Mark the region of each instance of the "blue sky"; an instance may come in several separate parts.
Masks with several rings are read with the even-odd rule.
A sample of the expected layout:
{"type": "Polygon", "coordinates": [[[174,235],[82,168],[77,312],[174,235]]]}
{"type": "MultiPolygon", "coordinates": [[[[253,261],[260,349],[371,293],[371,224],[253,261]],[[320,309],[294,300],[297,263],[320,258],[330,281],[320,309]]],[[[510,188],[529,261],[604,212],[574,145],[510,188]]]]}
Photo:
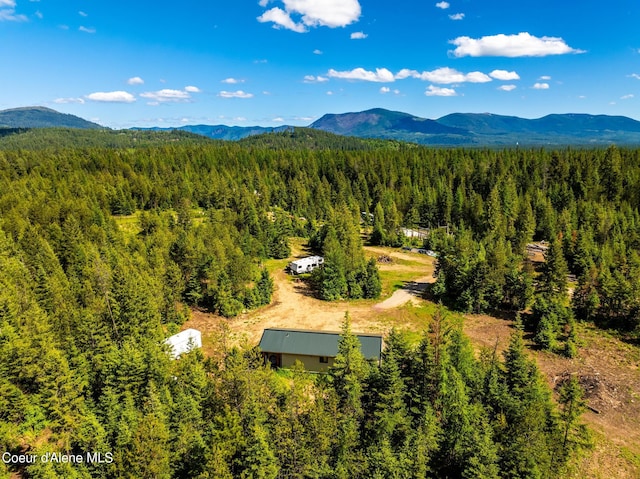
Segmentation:
{"type": "Polygon", "coordinates": [[[582,113],[622,115],[640,119],[640,2],[636,0],[584,1],[520,0],[383,1],[379,0],[184,0],[180,2],[136,0],[0,0],[0,109],[40,104],[115,128],[193,124],[262,125],[306,125],[326,113],[339,113],[382,107],[432,119],[454,112],[486,112],[535,118],[551,113],[582,113]]]}

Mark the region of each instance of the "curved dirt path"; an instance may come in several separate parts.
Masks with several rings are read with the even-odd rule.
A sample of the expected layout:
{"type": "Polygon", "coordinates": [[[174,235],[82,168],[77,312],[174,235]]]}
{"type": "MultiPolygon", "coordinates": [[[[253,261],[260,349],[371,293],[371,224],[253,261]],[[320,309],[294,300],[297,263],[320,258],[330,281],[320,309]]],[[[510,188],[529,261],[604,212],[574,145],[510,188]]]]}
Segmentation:
{"type": "Polygon", "coordinates": [[[380,247],[365,247],[368,256],[378,257],[384,255],[391,257],[393,262],[378,264],[381,271],[409,274],[415,273],[415,279],[406,283],[405,287],[396,291],[389,297],[378,303],[372,304],[371,300],[343,301],[327,302],[314,297],[312,292],[305,282],[292,277],[280,269],[272,273],[274,284],[274,292],[271,304],[258,310],[242,314],[230,321],[207,313],[194,311],[190,321],[183,326],[198,329],[206,334],[219,332],[223,324],[230,333],[229,341],[236,344],[245,340],[252,344],[259,342],[264,329],[277,327],[331,331],[340,331],[346,310],[350,314],[353,330],[358,332],[387,333],[388,326],[383,317],[385,312],[401,306],[409,302],[418,303],[420,294],[426,288],[428,283],[435,281],[432,275],[433,267],[433,258],[418,254],[380,247]]]}
{"type": "Polygon", "coordinates": [[[414,304],[418,304],[421,295],[430,283],[434,283],[436,279],[432,275],[417,278],[416,280],[409,282],[401,289],[396,290],[389,298],[373,306],[374,309],[383,310],[399,307],[409,302],[414,304]]]}

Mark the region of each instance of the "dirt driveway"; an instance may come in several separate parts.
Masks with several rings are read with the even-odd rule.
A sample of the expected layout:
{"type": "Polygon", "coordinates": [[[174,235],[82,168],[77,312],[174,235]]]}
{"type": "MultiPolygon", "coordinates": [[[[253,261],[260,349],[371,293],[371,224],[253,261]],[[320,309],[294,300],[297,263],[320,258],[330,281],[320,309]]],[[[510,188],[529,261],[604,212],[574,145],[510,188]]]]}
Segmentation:
{"type": "Polygon", "coordinates": [[[411,278],[400,282],[404,287],[394,290],[391,296],[379,301],[365,300],[328,302],[317,299],[304,281],[286,274],[282,268],[276,269],[272,275],[274,282],[274,294],[271,304],[258,310],[242,314],[230,321],[204,312],[194,311],[191,319],[182,327],[199,329],[206,338],[207,334],[219,331],[221,320],[228,326],[231,341],[235,343],[245,340],[254,345],[259,341],[264,329],[277,327],[331,331],[339,331],[346,311],[350,314],[353,330],[359,332],[386,333],[388,327],[382,319],[382,313],[391,309],[400,307],[410,301],[416,304],[424,301],[419,297],[429,282],[433,282],[434,259],[420,254],[402,252],[392,248],[376,247],[365,247],[366,256],[373,257],[386,256],[393,260],[389,263],[380,263],[379,267],[383,281],[387,278],[390,283],[396,278],[411,278]]]}

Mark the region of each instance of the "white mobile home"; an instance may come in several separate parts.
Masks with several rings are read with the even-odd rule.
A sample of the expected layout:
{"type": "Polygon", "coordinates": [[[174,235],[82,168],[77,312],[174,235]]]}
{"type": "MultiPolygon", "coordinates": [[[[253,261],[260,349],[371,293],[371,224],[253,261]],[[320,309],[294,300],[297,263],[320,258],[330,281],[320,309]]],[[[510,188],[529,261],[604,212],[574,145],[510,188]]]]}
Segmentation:
{"type": "Polygon", "coordinates": [[[173,358],[176,359],[181,355],[190,351],[196,348],[202,348],[202,342],[200,331],[193,329],[187,329],[166,339],[164,343],[170,346],[173,358]]]}
{"type": "Polygon", "coordinates": [[[289,271],[293,274],[309,273],[310,272],[324,264],[324,258],[320,256],[310,256],[293,261],[289,263],[287,267],[289,271]]]}

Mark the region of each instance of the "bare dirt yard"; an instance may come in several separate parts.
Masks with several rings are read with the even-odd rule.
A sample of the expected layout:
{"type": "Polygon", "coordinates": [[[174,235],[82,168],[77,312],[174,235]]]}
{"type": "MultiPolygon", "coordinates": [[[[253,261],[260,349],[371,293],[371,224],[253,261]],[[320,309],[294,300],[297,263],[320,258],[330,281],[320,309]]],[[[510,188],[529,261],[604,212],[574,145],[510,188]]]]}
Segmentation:
{"type": "MultiPolygon", "coordinates": [[[[275,289],[271,305],[243,314],[229,321],[214,315],[194,310],[190,321],[182,328],[195,328],[203,332],[205,353],[207,351],[207,336],[219,334],[223,321],[228,327],[230,341],[235,344],[245,341],[254,344],[258,343],[264,329],[277,327],[331,331],[339,331],[346,311],[350,314],[353,330],[359,332],[380,333],[385,334],[390,328],[387,310],[400,307],[409,301],[418,304],[424,301],[419,297],[429,282],[433,282],[434,258],[415,253],[405,253],[390,248],[368,247],[364,249],[368,257],[388,256],[392,262],[379,264],[383,286],[383,295],[387,297],[381,301],[366,300],[326,302],[314,297],[313,292],[305,281],[285,273],[284,268],[289,260],[274,261],[267,266],[272,270],[275,289]]],[[[294,258],[306,255],[299,245],[294,251],[294,258]]]]}

